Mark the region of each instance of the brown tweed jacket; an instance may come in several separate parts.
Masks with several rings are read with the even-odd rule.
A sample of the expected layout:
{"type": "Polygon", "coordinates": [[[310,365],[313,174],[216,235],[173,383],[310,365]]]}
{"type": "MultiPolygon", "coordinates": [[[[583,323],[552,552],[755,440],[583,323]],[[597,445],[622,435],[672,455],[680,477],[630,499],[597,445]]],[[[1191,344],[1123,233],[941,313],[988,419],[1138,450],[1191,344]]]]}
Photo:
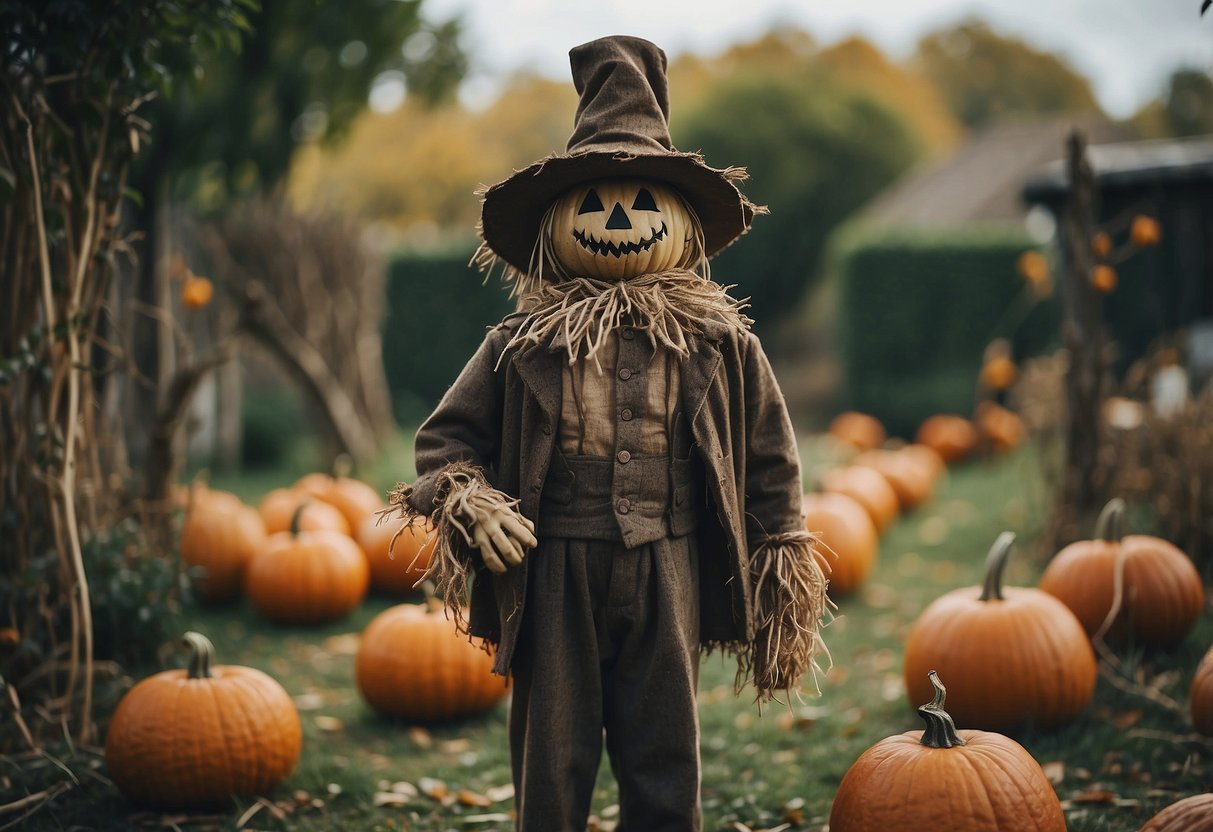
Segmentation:
{"type": "MultiPolygon", "coordinates": [[[[681,403],[689,419],[705,497],[698,529],[701,600],[701,642],[707,647],[743,648],[754,636],[756,622],[752,602],[750,556],[762,544],[787,533],[802,532],[800,460],[784,399],[756,335],[715,321],[703,321],[704,335],[692,338],[692,352],[681,368],[681,403]]],[[[482,467],[491,485],[520,500],[520,512],[535,521],[559,422],[564,351],[534,348],[502,358],[502,352],[523,316],[515,313],[489,331],[483,343],[418,432],[415,445],[418,476],[407,498],[411,508],[427,516],[433,511],[444,467],[455,461],[482,467]]],[[[468,625],[472,634],[496,643],[495,672],[507,674],[524,612],[528,561],[499,575],[487,571],[469,551],[463,553],[476,567],[468,625]]]]}

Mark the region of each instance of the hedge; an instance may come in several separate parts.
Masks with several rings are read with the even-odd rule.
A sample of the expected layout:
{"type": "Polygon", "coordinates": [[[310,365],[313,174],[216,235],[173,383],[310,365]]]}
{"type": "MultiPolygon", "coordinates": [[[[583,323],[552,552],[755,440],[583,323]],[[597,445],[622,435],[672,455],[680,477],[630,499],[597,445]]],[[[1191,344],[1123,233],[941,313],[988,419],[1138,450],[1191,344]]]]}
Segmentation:
{"type": "Polygon", "coordinates": [[[401,253],[389,262],[387,293],[388,307],[383,330],[383,344],[385,371],[397,419],[404,425],[416,425],[428,414],[480,344],[488,327],[494,325],[514,308],[499,280],[483,286],[483,275],[467,265],[472,253],[471,247],[440,253],[401,253]]]}
{"type": "Polygon", "coordinates": [[[938,231],[850,228],[840,236],[832,260],[840,288],[839,326],[841,355],[846,381],[844,406],[877,415],[893,434],[910,437],[927,416],[941,412],[971,413],[984,349],[995,336],[1011,338],[1016,359],[1042,351],[1057,342],[1058,307],[1054,299],[1030,305],[1024,281],[1015,270],[1020,253],[1036,246],[1026,234],[1000,228],[938,231]]]}

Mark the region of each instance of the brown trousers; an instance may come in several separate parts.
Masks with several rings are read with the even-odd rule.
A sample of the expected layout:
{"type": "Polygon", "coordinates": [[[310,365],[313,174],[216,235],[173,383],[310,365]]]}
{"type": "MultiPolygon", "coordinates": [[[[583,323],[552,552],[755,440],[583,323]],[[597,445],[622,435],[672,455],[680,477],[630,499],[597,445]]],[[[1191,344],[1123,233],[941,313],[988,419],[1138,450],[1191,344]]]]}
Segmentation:
{"type": "Polygon", "coordinates": [[[528,594],[522,631],[513,665],[514,686],[510,718],[510,740],[519,830],[523,832],[585,832],[605,734],[606,746],[620,794],[619,832],[697,832],[701,829],[699,735],[696,693],[699,652],[699,619],[696,552],[693,535],[664,538],[629,550],[621,542],[544,537],[528,557],[528,594]]]}

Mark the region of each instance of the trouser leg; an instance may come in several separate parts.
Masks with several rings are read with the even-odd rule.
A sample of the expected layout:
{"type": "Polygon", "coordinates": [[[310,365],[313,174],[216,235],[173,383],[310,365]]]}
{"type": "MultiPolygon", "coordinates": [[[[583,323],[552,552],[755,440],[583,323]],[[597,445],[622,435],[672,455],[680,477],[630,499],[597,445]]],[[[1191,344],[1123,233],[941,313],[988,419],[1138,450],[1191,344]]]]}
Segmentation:
{"type": "Polygon", "coordinates": [[[592,588],[606,579],[592,574],[596,560],[585,558],[584,545],[574,541],[545,541],[528,556],[528,592],[525,621],[512,666],[514,682],[509,727],[518,829],[524,832],[584,832],[602,751],[602,705],[599,660],[592,588]]]}
{"type": "Polygon", "coordinates": [[[603,699],[608,751],[620,791],[620,832],[696,832],[701,828],[699,734],[696,691],[698,674],[698,587],[693,536],[667,539],[618,555],[613,563],[606,619],[611,655],[603,655],[603,699]]]}

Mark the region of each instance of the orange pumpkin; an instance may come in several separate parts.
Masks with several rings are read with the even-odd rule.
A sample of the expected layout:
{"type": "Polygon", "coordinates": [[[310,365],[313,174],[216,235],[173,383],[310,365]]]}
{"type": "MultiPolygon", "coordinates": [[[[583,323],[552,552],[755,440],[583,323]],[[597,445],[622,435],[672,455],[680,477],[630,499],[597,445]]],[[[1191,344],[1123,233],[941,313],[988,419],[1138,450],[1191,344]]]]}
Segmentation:
{"type": "Polygon", "coordinates": [[[899,505],[897,495],[888,481],[874,469],[862,466],[849,466],[826,472],[822,477],[821,487],[824,491],[846,495],[860,503],[868,513],[876,527],[878,533],[882,533],[896,518],[899,512],[899,505]]]}
{"type": "Polygon", "coordinates": [[[1156,814],[1141,828],[1139,832],[1213,832],[1213,794],[1205,793],[1191,796],[1171,804],[1156,814]]]}
{"type": "Polygon", "coordinates": [[[295,488],[277,488],[267,493],[257,507],[268,533],[272,534],[288,530],[296,513],[302,508],[298,523],[301,530],[312,531],[335,531],[349,536],[353,530],[343,513],[335,507],[295,488]]]}
{"type": "Polygon", "coordinates": [[[330,530],[307,531],[299,529],[298,520],[301,512],[297,512],[290,531],[272,534],[262,551],[255,555],[248,566],[245,584],[246,592],[255,609],[266,618],[283,624],[308,624],[328,622],[344,617],[361,603],[369,587],[369,567],[366,556],[355,542],[346,535],[330,530]]]}
{"type": "Polygon", "coordinates": [[[1001,734],[975,730],[957,730],[944,706],[946,691],[933,670],[927,676],[934,693],[931,703],[917,708],[928,728],[888,737],[865,751],[844,775],[835,796],[829,820],[829,832],[891,832],[895,830],[936,830],[940,832],[1066,832],[1066,822],[1061,803],[1039,764],[1022,746],[1001,734]]]}
{"type": "Polygon", "coordinates": [[[402,604],[388,609],[374,618],[363,633],[356,659],[355,680],[360,693],[373,709],[382,714],[418,721],[438,721],[489,710],[508,693],[506,679],[492,674],[492,656],[456,630],[454,623],[442,613],[419,605],[402,604]]]}
{"type": "Polygon", "coordinates": [[[853,464],[874,469],[886,479],[896,494],[900,509],[904,511],[915,507],[929,499],[933,492],[937,477],[933,467],[924,463],[924,459],[913,452],[907,453],[905,448],[900,450],[877,450],[867,451],[856,456],[853,464]]]}
{"type": "Polygon", "coordinates": [[[1042,575],[1040,587],[1066,604],[1076,615],[1089,635],[1094,635],[1103,628],[1117,597],[1118,571],[1122,581],[1120,609],[1105,634],[1114,640],[1122,640],[1130,634],[1138,643],[1148,647],[1170,648],[1182,641],[1196,623],[1204,604],[1204,589],[1200,575],[1186,554],[1167,541],[1154,536],[1120,534],[1125,503],[1117,497],[1108,503],[1097,522],[1095,539],[1072,543],[1057,553],[1042,575]]]}
{"type": "Polygon", "coordinates": [[[870,450],[879,447],[886,440],[886,432],[881,422],[872,416],[854,411],[848,411],[840,414],[830,423],[829,434],[837,440],[861,450],[870,450]]]}
{"type": "Polygon", "coordinates": [[[977,410],[975,422],[979,433],[992,450],[999,453],[1011,450],[1022,444],[1025,433],[1025,427],[1021,418],[1013,412],[993,402],[988,401],[982,403],[977,410]]]}
{"type": "Polygon", "coordinates": [[[979,441],[977,430],[971,421],[960,416],[952,414],[938,414],[925,420],[916,434],[916,442],[932,449],[947,463],[960,461],[972,453],[979,441]]]}
{"type": "Polygon", "coordinates": [[[184,639],[190,651],[189,669],[166,670],[138,683],[121,699],[107,731],[105,758],[110,777],[123,795],[133,802],[165,810],[190,810],[226,806],[233,796],[255,796],[266,792],[287,778],[299,759],[302,737],[300,722],[293,700],[275,680],[257,669],[239,666],[212,666],[214,647],[199,633],[187,633],[184,639]]]}
{"type": "Polygon", "coordinates": [[[247,564],[254,554],[265,545],[266,532],[259,513],[228,492],[198,491],[192,498],[181,530],[181,552],[184,563],[189,567],[201,569],[203,573],[192,585],[200,598],[207,602],[217,602],[235,597],[239,592],[247,564]]]}
{"type": "Polygon", "coordinates": [[[366,555],[370,566],[372,587],[381,592],[394,595],[407,594],[424,575],[437,542],[436,533],[429,521],[406,526],[405,521],[398,518],[384,519],[372,514],[365,517],[356,531],[355,539],[366,555]]]}
{"type": "Polygon", "coordinates": [[[1206,736],[1213,736],[1213,647],[1203,657],[1196,670],[1189,689],[1189,706],[1194,728],[1199,733],[1206,736]]]}
{"type": "Polygon", "coordinates": [[[318,499],[336,508],[346,519],[351,530],[357,529],[365,517],[378,511],[384,507],[384,500],[378,491],[362,481],[348,477],[314,473],[305,476],[296,482],[293,488],[318,499]]]}
{"type": "Polygon", "coordinates": [[[858,502],[841,493],[804,494],[802,505],[806,529],[819,536],[822,545],[835,556],[828,563],[829,586],[832,593],[845,594],[858,588],[868,576],[876,556],[878,538],[876,528],[869,515],[858,502]]]}
{"type": "Polygon", "coordinates": [[[205,307],[211,302],[214,290],[212,283],[209,279],[190,274],[184,281],[181,295],[183,307],[193,310],[205,307]]]}
{"type": "Polygon", "coordinates": [[[1061,724],[1077,716],[1089,703],[1095,688],[1097,666],[1091,644],[1076,617],[1055,598],[1034,588],[1001,587],[1002,573],[1015,536],[1006,531],[996,541],[987,558],[984,585],[952,590],[929,605],[914,624],[907,639],[904,663],[905,680],[911,701],[921,700],[930,692],[925,677],[934,668],[948,676],[957,704],[952,713],[959,725],[999,730],[1014,729],[1027,722],[1046,727],[1061,724]]]}
{"type": "Polygon", "coordinates": [[[1130,239],[1133,245],[1140,247],[1151,247],[1159,245],[1161,241],[1161,225],[1155,218],[1145,215],[1135,215],[1131,223],[1130,232],[1130,239]]]}
{"type": "Polygon", "coordinates": [[[661,182],[628,178],[612,178],[592,181],[573,187],[558,198],[551,209],[550,248],[562,270],[568,276],[618,280],[693,265],[695,226],[685,203],[675,189],[661,182]]]}

